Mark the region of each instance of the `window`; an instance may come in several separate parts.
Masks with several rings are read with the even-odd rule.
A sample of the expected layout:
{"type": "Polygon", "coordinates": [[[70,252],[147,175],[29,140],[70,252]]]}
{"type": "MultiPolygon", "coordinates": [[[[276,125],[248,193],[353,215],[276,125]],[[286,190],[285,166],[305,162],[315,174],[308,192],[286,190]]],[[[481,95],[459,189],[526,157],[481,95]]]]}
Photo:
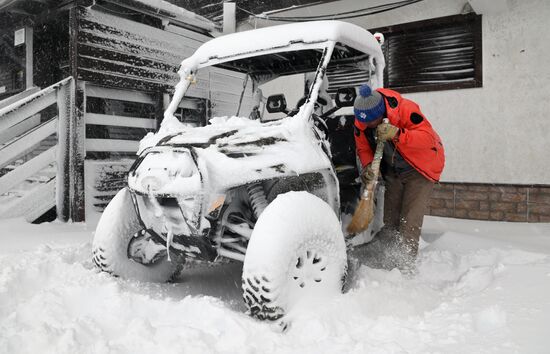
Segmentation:
{"type": "Polygon", "coordinates": [[[22,91],[25,87],[25,45],[14,46],[14,30],[10,28],[0,35],[0,100],[22,91]]]}
{"type": "Polygon", "coordinates": [[[383,33],[385,37],[383,49],[386,60],[386,67],[384,75],[384,86],[403,92],[411,92],[482,87],[482,66],[481,15],[471,14],[457,15],[375,29],[371,30],[372,33],[379,32],[383,33]]]}

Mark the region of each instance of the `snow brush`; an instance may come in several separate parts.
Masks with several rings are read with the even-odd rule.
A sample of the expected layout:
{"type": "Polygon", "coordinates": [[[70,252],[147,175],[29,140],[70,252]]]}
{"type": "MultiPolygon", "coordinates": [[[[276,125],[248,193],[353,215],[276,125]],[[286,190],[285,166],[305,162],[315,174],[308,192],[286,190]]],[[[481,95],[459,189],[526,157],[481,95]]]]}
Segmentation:
{"type": "Polygon", "coordinates": [[[379,175],[380,169],[380,165],[383,153],[384,145],[384,141],[380,140],[377,143],[375,152],[371,168],[372,168],[374,174],[373,178],[365,187],[357,208],[354,213],[351,221],[347,228],[347,232],[352,235],[365,231],[374,218],[374,193],[379,175]]]}

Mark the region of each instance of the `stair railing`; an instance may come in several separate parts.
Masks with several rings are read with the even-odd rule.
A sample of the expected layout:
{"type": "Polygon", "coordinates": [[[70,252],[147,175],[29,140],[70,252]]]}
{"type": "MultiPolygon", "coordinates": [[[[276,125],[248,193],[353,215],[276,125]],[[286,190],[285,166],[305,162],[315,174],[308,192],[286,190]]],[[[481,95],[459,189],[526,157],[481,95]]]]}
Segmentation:
{"type": "Polygon", "coordinates": [[[50,86],[10,104],[0,109],[0,169],[4,168],[32,148],[51,135],[57,133],[57,144],[20,165],[0,177],[0,195],[7,192],[23,181],[52,163],[56,163],[56,179],[48,183],[40,189],[39,194],[43,196],[46,202],[39,206],[34,197],[22,198],[21,205],[11,211],[15,217],[17,212],[22,212],[29,221],[40,216],[44,212],[55,205],[59,220],[66,221],[70,219],[70,192],[71,188],[70,173],[71,150],[70,146],[71,129],[75,108],[75,84],[72,77],[68,77],[50,86]],[[57,116],[44,122],[36,118],[38,113],[55,104],[57,108],[57,116]],[[51,201],[49,196],[54,196],[51,201]]]}

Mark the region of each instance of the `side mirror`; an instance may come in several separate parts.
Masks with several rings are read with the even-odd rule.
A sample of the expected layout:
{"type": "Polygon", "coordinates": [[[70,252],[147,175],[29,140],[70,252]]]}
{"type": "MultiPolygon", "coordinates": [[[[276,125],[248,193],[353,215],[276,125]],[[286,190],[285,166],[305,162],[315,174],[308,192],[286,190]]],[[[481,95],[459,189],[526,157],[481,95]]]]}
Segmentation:
{"type": "Polygon", "coordinates": [[[268,97],[266,105],[266,108],[269,113],[277,113],[281,112],[285,113],[287,108],[286,100],[284,94],[275,94],[277,95],[272,95],[268,97]]]}
{"type": "Polygon", "coordinates": [[[348,88],[339,88],[336,93],[335,99],[335,103],[337,107],[350,107],[354,105],[354,102],[357,94],[356,93],[355,89],[350,87],[346,87],[348,88]]]}

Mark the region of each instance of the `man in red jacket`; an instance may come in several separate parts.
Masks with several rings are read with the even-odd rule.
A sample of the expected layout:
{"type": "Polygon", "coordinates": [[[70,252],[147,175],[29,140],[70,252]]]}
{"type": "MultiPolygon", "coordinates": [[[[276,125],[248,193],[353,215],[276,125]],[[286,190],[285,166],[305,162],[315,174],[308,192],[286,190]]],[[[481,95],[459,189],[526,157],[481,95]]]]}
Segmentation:
{"type": "Polygon", "coordinates": [[[370,167],[373,160],[375,147],[378,140],[386,141],[381,166],[381,173],[385,183],[384,208],[384,226],[375,238],[392,250],[385,253],[391,257],[389,267],[395,266],[404,270],[411,270],[417,255],[420,234],[424,216],[434,183],[438,181],[444,166],[444,149],[440,138],[422,112],[417,104],[410,100],[403,98],[398,92],[387,89],[372,90],[368,85],[362,85],[354,104],[356,150],[362,166],[361,178],[365,185],[372,179],[374,174],[370,167]],[[388,118],[389,123],[384,123],[383,118],[388,118]]]}

